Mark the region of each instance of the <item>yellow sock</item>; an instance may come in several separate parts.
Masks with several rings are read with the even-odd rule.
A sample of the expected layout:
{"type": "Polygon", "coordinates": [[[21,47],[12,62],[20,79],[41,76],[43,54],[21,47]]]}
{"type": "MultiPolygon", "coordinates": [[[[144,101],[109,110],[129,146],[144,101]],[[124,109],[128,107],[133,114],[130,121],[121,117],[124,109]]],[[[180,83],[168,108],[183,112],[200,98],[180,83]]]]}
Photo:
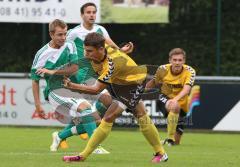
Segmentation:
{"type": "Polygon", "coordinates": [[[138,123],[140,127],[140,130],[143,134],[147,140],[148,142],[153,148],[156,153],[164,154],[165,152],[165,151],[160,141],[160,139],[158,131],[154,124],[152,122],[150,118],[146,113],[145,115],[141,117],[138,119],[138,123]]]}
{"type": "Polygon", "coordinates": [[[177,122],[178,124],[179,113],[177,113],[170,111],[167,118],[167,121],[168,125],[167,123],[168,138],[173,140],[174,141],[175,141],[174,136],[176,132],[177,122]]]}
{"type": "Polygon", "coordinates": [[[97,147],[108,135],[111,131],[113,124],[114,123],[109,123],[104,121],[103,119],[101,122],[101,123],[90,138],[84,150],[79,154],[85,158],[87,158],[97,147]]]}

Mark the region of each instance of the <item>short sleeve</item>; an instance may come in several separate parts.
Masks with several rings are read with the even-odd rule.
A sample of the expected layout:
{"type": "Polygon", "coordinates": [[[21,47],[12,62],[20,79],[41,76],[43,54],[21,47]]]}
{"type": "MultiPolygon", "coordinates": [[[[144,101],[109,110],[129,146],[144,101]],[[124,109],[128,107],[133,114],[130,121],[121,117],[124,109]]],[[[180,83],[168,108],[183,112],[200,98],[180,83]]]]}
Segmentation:
{"type": "Polygon", "coordinates": [[[164,65],[160,65],[162,66],[159,66],[154,76],[154,79],[156,83],[161,83],[164,76],[166,75],[167,71],[166,66],[164,65]]]}
{"type": "Polygon", "coordinates": [[[184,84],[187,85],[193,86],[195,81],[196,72],[195,71],[192,67],[188,66],[186,66],[187,74],[186,79],[184,84]]]}

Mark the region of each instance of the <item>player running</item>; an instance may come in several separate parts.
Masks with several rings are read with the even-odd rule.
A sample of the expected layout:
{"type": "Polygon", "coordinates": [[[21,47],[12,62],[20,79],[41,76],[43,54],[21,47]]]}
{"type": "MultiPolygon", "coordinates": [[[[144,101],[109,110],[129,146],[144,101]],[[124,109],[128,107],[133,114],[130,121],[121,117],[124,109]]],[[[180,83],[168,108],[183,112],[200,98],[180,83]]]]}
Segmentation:
{"type": "Polygon", "coordinates": [[[105,40],[103,36],[97,33],[89,33],[84,40],[84,45],[85,55],[91,62],[94,69],[99,76],[95,84],[90,86],[81,84],[76,84],[72,82],[67,77],[64,81],[64,84],[67,88],[79,91],[80,93],[97,94],[109,86],[112,90],[111,93],[115,98],[113,102],[107,110],[99,126],[95,131],[84,150],[78,156],[64,156],[63,160],[67,162],[76,161],[84,161],[93,151],[108,135],[111,131],[114,121],[127,107],[131,109],[135,117],[137,118],[140,129],[149,144],[153,147],[155,154],[152,160],[153,163],[157,163],[168,160],[168,157],[164,149],[161,144],[158,132],[155,126],[152,122],[150,118],[146,113],[145,108],[140,98],[145,86],[144,84],[147,76],[147,70],[146,66],[138,66],[131,58],[121,51],[110,48],[105,49],[105,40]]]}
{"type": "Polygon", "coordinates": [[[73,94],[68,89],[64,89],[62,83],[63,75],[70,75],[78,70],[78,59],[76,47],[74,43],[66,40],[67,26],[62,20],[57,19],[49,24],[49,32],[51,39],[51,41],[38,51],[34,59],[31,71],[32,85],[33,92],[35,103],[36,108],[36,112],[44,119],[44,111],[41,106],[40,102],[39,93],[39,81],[42,75],[45,78],[47,85],[44,91],[45,99],[49,101],[55,112],[59,106],[63,106],[67,108],[69,114],[73,117],[79,116],[83,121],[77,124],[71,121],[63,131],[59,132],[55,132],[52,134],[53,138],[53,142],[49,149],[56,152],[61,142],[67,138],[75,134],[80,134],[85,133],[87,127],[89,131],[93,132],[96,128],[96,124],[95,120],[98,119],[100,120],[100,117],[95,114],[96,110],[93,110],[92,106],[86,99],[82,98],[78,98],[65,96],[60,93],[64,91],[70,94],[68,95],[73,94]]]}

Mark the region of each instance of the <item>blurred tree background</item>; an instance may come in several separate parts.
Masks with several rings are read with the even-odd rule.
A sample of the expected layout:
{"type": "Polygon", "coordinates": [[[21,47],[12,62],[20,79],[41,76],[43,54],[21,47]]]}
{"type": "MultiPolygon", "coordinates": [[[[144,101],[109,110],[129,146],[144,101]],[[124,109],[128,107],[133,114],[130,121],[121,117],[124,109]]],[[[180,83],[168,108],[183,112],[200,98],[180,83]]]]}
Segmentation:
{"type": "MultiPolygon", "coordinates": [[[[131,56],[135,59],[138,64],[153,64],[158,65],[168,63],[168,53],[172,48],[179,47],[183,48],[187,53],[187,63],[196,69],[198,75],[212,75],[235,76],[240,76],[240,35],[239,31],[240,27],[240,17],[238,16],[240,7],[240,1],[236,0],[221,0],[221,29],[220,52],[221,58],[219,67],[220,71],[218,73],[217,66],[217,5],[218,0],[171,0],[170,7],[169,18],[170,22],[166,24],[103,24],[108,31],[112,39],[119,44],[123,42],[132,41],[135,45],[135,49],[131,56]]],[[[1,35],[0,44],[0,72],[29,72],[36,51],[43,46],[43,39],[49,40],[47,29],[48,24],[33,24],[1,23],[0,30],[1,35]]],[[[69,29],[77,25],[70,24],[69,29]]],[[[107,14],[107,11],[102,13],[107,14]]]]}

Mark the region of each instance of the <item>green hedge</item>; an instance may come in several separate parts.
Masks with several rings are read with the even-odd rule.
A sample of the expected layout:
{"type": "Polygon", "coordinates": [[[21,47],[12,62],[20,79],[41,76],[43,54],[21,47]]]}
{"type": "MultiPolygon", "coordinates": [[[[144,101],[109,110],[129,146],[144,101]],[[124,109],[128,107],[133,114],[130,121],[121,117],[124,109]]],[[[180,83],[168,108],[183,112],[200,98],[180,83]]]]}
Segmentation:
{"type": "MultiPolygon", "coordinates": [[[[103,24],[109,32],[113,40],[119,44],[122,42],[133,41],[135,45],[135,49],[131,56],[140,64],[163,64],[168,62],[168,54],[169,50],[175,47],[181,47],[187,51],[187,63],[194,67],[197,71],[198,75],[217,75],[216,50],[217,0],[180,0],[178,1],[172,0],[170,4],[170,24],[103,24]]],[[[35,52],[43,45],[43,39],[50,40],[46,31],[44,34],[43,27],[47,28],[47,25],[37,24],[25,24],[1,23],[0,30],[1,35],[0,44],[1,45],[0,52],[0,72],[29,72],[35,52]]],[[[240,1],[236,0],[222,0],[222,9],[221,46],[221,54],[220,75],[240,76],[240,35],[239,31],[240,27],[240,17],[238,16],[240,7],[240,1]]],[[[69,25],[70,28],[76,25],[69,25]]]]}

